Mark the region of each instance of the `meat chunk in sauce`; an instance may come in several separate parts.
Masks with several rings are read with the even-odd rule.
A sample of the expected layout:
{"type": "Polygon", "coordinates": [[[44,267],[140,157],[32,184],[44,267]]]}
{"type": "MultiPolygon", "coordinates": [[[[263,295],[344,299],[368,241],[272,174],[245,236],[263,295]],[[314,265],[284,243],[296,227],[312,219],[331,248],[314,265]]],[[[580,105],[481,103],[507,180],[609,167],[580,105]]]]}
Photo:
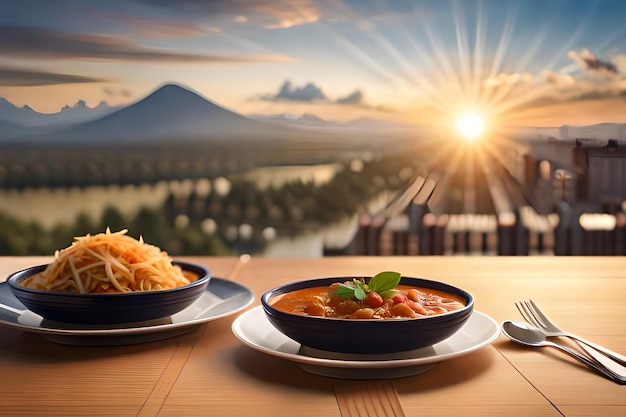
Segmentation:
{"type": "Polygon", "coordinates": [[[339,284],[335,283],[330,286],[305,288],[287,293],[273,299],[271,303],[274,308],[291,313],[314,316],[350,319],[377,319],[410,318],[427,316],[439,314],[459,309],[465,306],[465,300],[455,295],[438,290],[404,285],[398,285],[391,291],[386,291],[385,296],[373,291],[368,291],[362,301],[355,298],[343,298],[338,295],[336,289],[339,284]]]}

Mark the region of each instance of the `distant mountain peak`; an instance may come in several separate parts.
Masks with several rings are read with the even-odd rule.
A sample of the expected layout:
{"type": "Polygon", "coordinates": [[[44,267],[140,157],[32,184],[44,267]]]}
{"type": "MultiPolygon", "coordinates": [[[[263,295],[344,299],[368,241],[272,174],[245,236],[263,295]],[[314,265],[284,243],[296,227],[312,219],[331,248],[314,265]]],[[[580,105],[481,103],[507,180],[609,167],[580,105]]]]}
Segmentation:
{"type": "Polygon", "coordinates": [[[8,100],[2,97],[0,97],[0,105],[8,107],[12,107],[16,109],[18,108],[8,100]]]}
{"type": "Polygon", "coordinates": [[[84,100],[79,100],[73,105],[65,105],[60,112],[53,114],[43,114],[17,108],[4,99],[0,100],[0,119],[9,122],[15,122],[24,127],[28,126],[37,128],[33,140],[42,140],[70,143],[122,143],[126,144],[156,142],[178,141],[203,142],[209,140],[255,139],[269,137],[274,138],[285,134],[284,129],[259,121],[253,120],[219,105],[205,98],[195,91],[175,83],[165,83],[142,98],[127,106],[111,108],[104,101],[91,109],[84,100]]]}
{"type": "Polygon", "coordinates": [[[67,104],[61,108],[59,112],[55,113],[41,113],[35,110],[28,105],[24,105],[20,107],[16,106],[3,97],[0,97],[0,119],[25,128],[33,128],[35,127],[44,129],[51,126],[58,126],[76,124],[104,116],[114,110],[107,105],[104,106],[100,105],[92,109],[87,105],[86,101],[81,99],[73,106],[67,104]]]}
{"type": "Polygon", "coordinates": [[[305,113],[300,116],[300,118],[301,120],[324,123],[327,122],[326,120],[312,113],[305,113]]]}
{"type": "Polygon", "coordinates": [[[65,111],[84,110],[91,110],[91,109],[87,104],[86,100],[82,99],[79,99],[72,107],[68,104],[62,107],[61,112],[65,111]]]}
{"type": "Polygon", "coordinates": [[[243,137],[254,137],[266,129],[265,125],[222,107],[203,97],[199,93],[174,83],[165,83],[135,102],[104,117],[74,126],[67,133],[78,140],[93,141],[104,141],[111,143],[117,140],[151,141],[170,140],[204,140],[210,137],[222,139],[234,136],[243,137]]]}
{"type": "Polygon", "coordinates": [[[177,90],[191,92],[191,89],[182,86],[182,85],[172,82],[167,82],[156,88],[155,91],[164,90],[162,91],[173,90],[177,90]]]}
{"type": "Polygon", "coordinates": [[[192,99],[196,100],[199,99],[213,104],[211,101],[203,97],[198,93],[190,89],[184,87],[180,85],[173,83],[166,83],[149,93],[144,99],[139,102],[150,99],[159,100],[165,99],[170,100],[177,98],[178,99],[192,99]]]}

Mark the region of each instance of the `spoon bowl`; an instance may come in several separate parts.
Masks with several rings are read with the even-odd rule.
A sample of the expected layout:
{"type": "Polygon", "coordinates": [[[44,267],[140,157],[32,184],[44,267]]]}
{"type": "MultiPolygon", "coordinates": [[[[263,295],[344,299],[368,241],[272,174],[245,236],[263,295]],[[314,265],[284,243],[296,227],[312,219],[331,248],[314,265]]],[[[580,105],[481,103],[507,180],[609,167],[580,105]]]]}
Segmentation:
{"type": "Polygon", "coordinates": [[[552,344],[546,340],[545,334],[538,329],[521,322],[513,321],[504,321],[501,327],[504,334],[511,340],[520,344],[533,347],[551,346],[552,344]]]}

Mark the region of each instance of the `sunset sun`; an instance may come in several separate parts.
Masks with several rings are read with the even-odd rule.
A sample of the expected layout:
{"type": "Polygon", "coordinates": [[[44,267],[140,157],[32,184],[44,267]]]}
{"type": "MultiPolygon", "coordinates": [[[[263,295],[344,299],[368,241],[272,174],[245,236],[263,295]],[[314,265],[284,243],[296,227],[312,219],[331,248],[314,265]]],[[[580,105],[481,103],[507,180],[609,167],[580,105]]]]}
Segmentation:
{"type": "Polygon", "coordinates": [[[485,119],[482,114],[475,112],[469,112],[459,115],[455,122],[455,126],[458,132],[465,139],[469,141],[475,141],[482,137],[485,132],[485,119]]]}

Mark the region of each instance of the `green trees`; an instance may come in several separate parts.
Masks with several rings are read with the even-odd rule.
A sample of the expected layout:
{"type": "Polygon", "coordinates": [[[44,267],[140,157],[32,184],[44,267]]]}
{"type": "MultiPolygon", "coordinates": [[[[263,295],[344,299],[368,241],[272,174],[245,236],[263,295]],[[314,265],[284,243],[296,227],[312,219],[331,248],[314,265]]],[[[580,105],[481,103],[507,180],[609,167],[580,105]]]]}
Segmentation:
{"type": "Polygon", "coordinates": [[[191,194],[181,201],[177,196],[171,195],[162,208],[140,208],[136,214],[130,218],[115,207],[106,207],[100,219],[94,219],[84,212],[65,224],[60,224],[48,231],[36,222],[28,223],[0,214],[0,256],[15,255],[52,255],[55,250],[69,246],[75,236],[100,233],[108,227],[113,231],[128,229],[130,235],[166,250],[171,255],[222,255],[237,254],[241,249],[249,252],[259,248],[264,243],[253,239],[232,239],[227,233],[245,224],[254,230],[254,236],[258,238],[264,228],[270,227],[281,233],[294,234],[339,222],[361,211],[380,193],[399,189],[409,182],[410,177],[403,177],[399,172],[415,172],[417,163],[409,156],[395,156],[380,157],[371,161],[360,161],[358,170],[353,169],[349,163],[338,171],[332,180],[322,184],[316,184],[311,180],[292,180],[278,187],[259,188],[253,181],[233,180],[230,189],[226,194],[210,193],[206,195],[191,194]],[[215,232],[209,233],[203,230],[202,222],[210,218],[217,226],[215,232]],[[176,220],[180,216],[187,218],[183,226],[176,220]]]}

